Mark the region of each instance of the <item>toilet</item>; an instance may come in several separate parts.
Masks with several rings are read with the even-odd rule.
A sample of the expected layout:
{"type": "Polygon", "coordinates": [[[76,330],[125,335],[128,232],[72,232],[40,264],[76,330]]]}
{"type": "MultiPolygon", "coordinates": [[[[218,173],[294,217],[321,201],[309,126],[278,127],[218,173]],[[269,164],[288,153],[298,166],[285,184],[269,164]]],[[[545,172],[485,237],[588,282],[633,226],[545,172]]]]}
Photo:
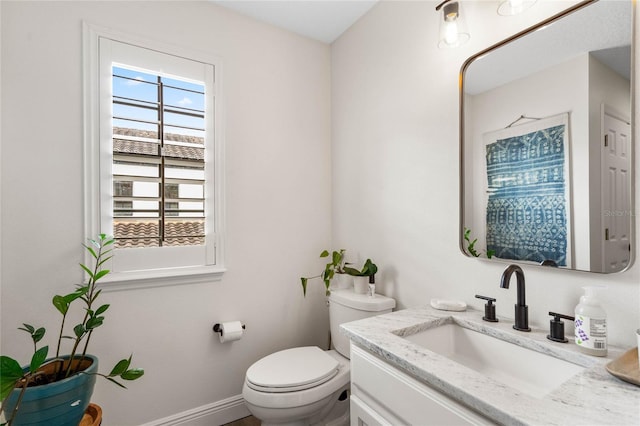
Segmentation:
{"type": "Polygon", "coordinates": [[[252,414],[261,421],[263,426],[276,425],[301,426],[314,425],[340,426],[349,425],[350,360],[350,340],[339,331],[340,324],[390,312],[395,306],[395,300],[381,295],[370,297],[365,294],[356,294],[352,288],[338,290],[332,290],[329,300],[330,329],[333,349],[325,351],[316,346],[300,347],[283,350],[269,355],[259,360],[249,367],[246,373],[243,389],[243,396],[247,407],[252,414]]]}

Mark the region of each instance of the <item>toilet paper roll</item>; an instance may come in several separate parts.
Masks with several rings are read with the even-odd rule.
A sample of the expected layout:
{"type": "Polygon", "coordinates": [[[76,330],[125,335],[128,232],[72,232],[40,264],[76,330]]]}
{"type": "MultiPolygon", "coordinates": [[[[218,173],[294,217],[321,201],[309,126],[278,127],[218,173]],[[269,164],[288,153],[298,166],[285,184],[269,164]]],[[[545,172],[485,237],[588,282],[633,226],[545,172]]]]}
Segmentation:
{"type": "Polygon", "coordinates": [[[243,335],[243,329],[241,321],[231,321],[229,322],[224,322],[220,324],[220,330],[219,334],[220,342],[223,343],[231,341],[235,341],[241,339],[243,335]]]}

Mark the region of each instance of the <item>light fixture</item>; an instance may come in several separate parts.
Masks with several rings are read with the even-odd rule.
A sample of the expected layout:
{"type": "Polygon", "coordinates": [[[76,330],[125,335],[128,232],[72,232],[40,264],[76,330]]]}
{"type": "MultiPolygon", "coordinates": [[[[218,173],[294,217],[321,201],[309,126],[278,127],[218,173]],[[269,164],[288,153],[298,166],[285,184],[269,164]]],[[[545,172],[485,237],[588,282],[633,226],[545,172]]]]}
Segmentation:
{"type": "Polygon", "coordinates": [[[470,36],[466,29],[466,26],[461,14],[460,2],[453,0],[445,0],[436,7],[436,11],[442,10],[443,17],[440,21],[440,34],[438,47],[443,48],[451,48],[456,47],[466,42],[470,39],[470,36]]]}
{"type": "Polygon", "coordinates": [[[510,16],[519,14],[528,9],[535,4],[537,0],[505,0],[500,3],[497,12],[498,14],[504,16],[510,16]]]}

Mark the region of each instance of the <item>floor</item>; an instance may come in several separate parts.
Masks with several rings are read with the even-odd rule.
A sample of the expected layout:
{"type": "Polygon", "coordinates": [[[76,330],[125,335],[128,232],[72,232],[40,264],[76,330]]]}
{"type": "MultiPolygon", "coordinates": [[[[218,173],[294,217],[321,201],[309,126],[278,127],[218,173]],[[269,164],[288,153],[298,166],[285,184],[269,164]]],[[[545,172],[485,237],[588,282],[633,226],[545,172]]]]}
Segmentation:
{"type": "Polygon", "coordinates": [[[252,416],[249,416],[232,422],[225,425],[223,426],[260,426],[261,424],[260,420],[252,416]]]}

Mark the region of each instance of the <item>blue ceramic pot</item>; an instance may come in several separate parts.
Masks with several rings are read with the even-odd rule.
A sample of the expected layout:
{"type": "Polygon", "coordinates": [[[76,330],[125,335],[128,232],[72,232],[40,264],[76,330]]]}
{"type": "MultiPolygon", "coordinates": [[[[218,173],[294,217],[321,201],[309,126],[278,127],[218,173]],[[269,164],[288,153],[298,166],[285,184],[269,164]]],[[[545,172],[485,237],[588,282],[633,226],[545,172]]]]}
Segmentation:
{"type": "MultiPolygon", "coordinates": [[[[27,425],[36,426],[78,426],[90,402],[97,375],[80,373],[59,381],[43,385],[31,387],[26,389],[13,424],[15,426],[27,425]]],[[[5,406],[5,417],[9,419],[20,395],[21,389],[14,389],[7,399],[5,406]]],[[[98,368],[98,358],[91,355],[85,355],[85,362],[90,364],[83,370],[87,373],[96,373],[98,368]]],[[[44,367],[53,370],[55,362],[44,367]]],[[[63,356],[66,365],[68,365],[69,356],[63,356]]],[[[76,360],[80,357],[76,356],[76,360]]]]}

